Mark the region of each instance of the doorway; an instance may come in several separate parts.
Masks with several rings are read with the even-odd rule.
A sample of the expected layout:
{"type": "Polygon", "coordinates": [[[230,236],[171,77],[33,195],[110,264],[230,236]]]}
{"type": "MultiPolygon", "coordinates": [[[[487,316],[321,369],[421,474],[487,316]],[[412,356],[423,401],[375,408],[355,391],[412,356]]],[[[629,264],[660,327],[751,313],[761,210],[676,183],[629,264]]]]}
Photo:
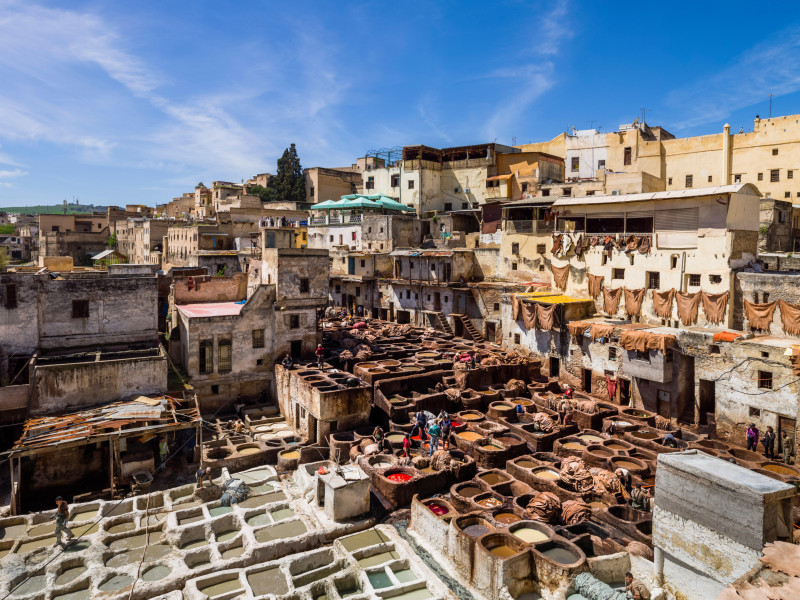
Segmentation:
{"type": "MultiPolygon", "coordinates": [[[[787,435],[790,439],[796,439],[796,420],[785,417],[779,417],[777,437],[779,441],[777,452],[782,452],[782,448],[780,441],[783,431],[786,431],[787,435]]],[[[795,450],[795,457],[799,456],[795,450]]]]}
{"type": "Polygon", "coordinates": [[[313,443],[317,442],[317,420],[309,411],[308,416],[308,439],[313,443]]]}
{"type": "Polygon", "coordinates": [[[619,378],[619,404],[624,406],[625,405],[630,405],[631,395],[631,389],[630,380],[628,379],[619,378]]]}
{"type": "Polygon", "coordinates": [[[488,342],[492,343],[496,343],[496,323],[492,322],[486,322],[485,328],[486,330],[485,336],[488,342]]]}
{"type": "Polygon", "coordinates": [[[410,324],[410,315],[409,311],[401,310],[397,310],[397,324],[410,324]]]}
{"type": "Polygon", "coordinates": [[[700,425],[708,425],[710,416],[711,422],[715,421],[715,381],[699,379],[699,397],[698,416],[700,425]]]}
{"type": "Polygon", "coordinates": [[[290,353],[293,358],[301,358],[302,350],[302,340],[296,340],[294,341],[290,341],[290,353]]]}
{"type": "Polygon", "coordinates": [[[441,296],[440,292],[434,292],[434,304],[433,309],[436,313],[441,311],[441,296]]]}
{"type": "Polygon", "coordinates": [[[559,377],[560,373],[560,360],[558,357],[550,356],[549,359],[549,377],[559,377]]]}
{"type": "Polygon", "coordinates": [[[583,369],[582,379],[582,383],[584,391],[591,393],[592,389],[592,373],[591,369],[583,369]]]}

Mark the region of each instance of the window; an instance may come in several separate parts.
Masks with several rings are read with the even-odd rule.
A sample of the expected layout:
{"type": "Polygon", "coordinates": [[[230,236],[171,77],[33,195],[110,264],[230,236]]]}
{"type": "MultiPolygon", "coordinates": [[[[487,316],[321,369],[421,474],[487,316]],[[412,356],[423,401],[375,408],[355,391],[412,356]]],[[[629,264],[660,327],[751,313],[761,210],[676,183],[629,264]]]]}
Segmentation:
{"type": "Polygon", "coordinates": [[[538,244],[537,247],[537,253],[541,254],[545,254],[546,250],[546,244],[538,244]]]}
{"type": "Polygon", "coordinates": [[[734,183],[741,183],[741,174],[737,174],[735,175],[734,176],[734,183]]]}
{"type": "Polygon", "coordinates": [[[608,351],[608,356],[609,360],[615,361],[617,358],[617,348],[613,346],[609,346],[608,351]]]}
{"type": "Polygon", "coordinates": [[[355,292],[356,297],[360,297],[361,295],[361,290],[360,286],[356,286],[355,290],[356,294],[355,292]]]}
{"type": "Polygon", "coordinates": [[[778,169],[774,169],[770,171],[770,182],[779,182],[780,180],[780,174],[779,176],[780,170],[778,169]]]}
{"type": "Polygon", "coordinates": [[[340,284],[336,284],[338,285],[335,285],[335,293],[337,294],[341,294],[341,288],[340,284]]]}
{"type": "Polygon", "coordinates": [[[658,290],[660,287],[660,272],[647,272],[647,285],[648,289],[658,290]]]}
{"type": "Polygon", "coordinates": [[[709,276],[710,282],[710,283],[715,284],[720,284],[722,280],[722,276],[713,274],[709,276]]]}
{"type": "Polygon", "coordinates": [[[72,319],[81,318],[89,318],[89,300],[72,300],[72,319]]]}
{"type": "Polygon", "coordinates": [[[598,163],[597,168],[600,169],[604,169],[605,167],[606,161],[604,160],[598,160],[598,163]]]}
{"type": "Polygon", "coordinates": [[[570,197],[571,195],[572,189],[570,188],[563,188],[562,191],[562,195],[566,197],[570,197]]]}
{"type": "Polygon", "coordinates": [[[615,269],[612,269],[612,279],[624,279],[625,271],[624,269],[617,268],[613,268],[615,269]]]}
{"type": "Polygon", "coordinates": [[[668,185],[672,185],[672,177],[669,177],[668,180],[668,185]]]}
{"type": "Polygon", "coordinates": [[[648,350],[644,351],[634,350],[635,354],[634,358],[637,360],[650,363],[650,354],[648,350]]]}
{"type": "MultiPolygon", "coordinates": [[[[785,192],[785,198],[791,198],[791,193],[792,192],[789,191],[785,192]]],[[[783,222],[782,220],[781,222],[783,222]]]]}
{"type": "MultiPolygon", "coordinates": [[[[785,223],[785,214],[787,214],[783,211],[778,211],[778,220],[781,224],[785,223]]],[[[790,192],[786,192],[786,197],[790,196],[790,192]]]]}
{"type": "Polygon", "coordinates": [[[264,362],[264,359],[257,359],[256,362],[256,366],[261,367],[259,366],[263,366],[264,362]]]}
{"type": "Polygon", "coordinates": [[[773,377],[771,372],[763,371],[758,371],[758,389],[773,389],[773,377]]]}
{"type": "Polygon", "coordinates": [[[264,348],[264,329],[258,329],[256,330],[252,330],[252,348],[264,348]]]}
{"type": "Polygon", "coordinates": [[[232,354],[231,350],[232,348],[230,340],[223,340],[218,343],[218,373],[226,373],[232,371],[232,354]]]}
{"type": "Polygon", "coordinates": [[[410,290],[406,290],[406,299],[410,299],[411,298],[411,294],[410,290]]]}
{"type": "Polygon", "coordinates": [[[763,173],[758,173],[757,176],[757,180],[759,181],[763,181],[763,173]]]}
{"type": "Polygon", "coordinates": [[[571,160],[571,170],[574,171],[578,171],[579,169],[579,157],[572,157],[571,160]]]}
{"type": "Polygon", "coordinates": [[[778,155],[780,149],[774,148],[772,150],[772,155],[774,156],[778,155]]]}
{"type": "Polygon", "coordinates": [[[713,178],[710,174],[708,177],[708,181],[710,184],[713,180],[713,178]]]}
{"type": "Polygon", "coordinates": [[[693,176],[691,175],[686,175],[685,180],[685,187],[690,189],[693,185],[693,176]]]}
{"type": "Polygon", "coordinates": [[[514,343],[516,344],[520,344],[520,334],[514,334],[514,343]]]}
{"type": "Polygon", "coordinates": [[[4,303],[4,308],[9,309],[13,309],[17,308],[17,286],[14,284],[5,284],[4,303]]]}
{"type": "Polygon", "coordinates": [[[787,179],[793,179],[793,170],[788,170],[787,173],[787,179]]]}
{"type": "Polygon", "coordinates": [[[448,303],[449,301],[449,297],[445,296],[443,298],[444,303],[448,303]]]}
{"type": "Polygon", "coordinates": [[[392,175],[391,177],[391,181],[390,183],[391,187],[399,187],[399,183],[400,177],[399,175],[392,175]]]}
{"type": "Polygon", "coordinates": [[[335,236],[331,235],[329,237],[329,242],[332,243],[333,243],[334,239],[334,237],[335,236]]]}
{"type": "Polygon", "coordinates": [[[767,351],[761,351],[760,353],[762,358],[769,358],[769,352],[767,351]]]}
{"type": "Polygon", "coordinates": [[[413,179],[409,179],[408,182],[408,186],[407,186],[409,190],[414,189],[414,181],[413,179]]]}
{"type": "Polygon", "coordinates": [[[375,185],[374,180],[374,176],[370,176],[367,180],[365,188],[368,189],[374,189],[375,185]]]}
{"type": "Polygon", "coordinates": [[[211,388],[211,393],[215,395],[219,394],[219,386],[217,385],[212,385],[211,388]]]}
{"type": "Polygon", "coordinates": [[[200,342],[199,349],[199,373],[204,374],[213,372],[213,344],[211,340],[205,340],[200,342]]]}
{"type": "Polygon", "coordinates": [[[296,314],[289,316],[289,328],[292,329],[299,329],[300,327],[300,315],[296,314]]]}
{"type": "Polygon", "coordinates": [[[749,416],[752,417],[760,417],[761,415],[761,410],[753,407],[749,407],[749,416]]]}
{"type": "Polygon", "coordinates": [[[528,183],[522,183],[521,186],[521,190],[524,194],[525,193],[528,191],[528,183]]]}
{"type": "Polygon", "coordinates": [[[672,254],[670,258],[670,268],[672,269],[676,269],[678,265],[678,255],[677,255],[672,254]]]}
{"type": "Polygon", "coordinates": [[[310,289],[309,279],[305,278],[301,278],[299,284],[299,289],[300,293],[309,293],[310,289]]]}
{"type": "Polygon", "coordinates": [[[630,147],[625,147],[624,150],[624,157],[623,164],[626,165],[631,165],[632,163],[632,148],[630,147]]]}
{"type": "Polygon", "coordinates": [[[511,250],[512,254],[518,254],[519,252],[519,243],[515,242],[513,244],[512,242],[512,246],[511,250]]]}
{"type": "Polygon", "coordinates": [[[452,203],[444,203],[444,210],[445,212],[449,212],[452,211],[452,203]]]}
{"type": "Polygon", "coordinates": [[[711,345],[710,348],[710,353],[713,354],[721,354],[720,347],[717,345],[711,345]]]}
{"type": "Polygon", "coordinates": [[[470,208],[469,207],[468,203],[464,202],[462,202],[461,206],[462,210],[466,209],[470,208]]]}
{"type": "Polygon", "coordinates": [[[701,275],[699,274],[690,274],[688,275],[689,279],[689,286],[700,286],[701,284],[701,275]]]}
{"type": "Polygon", "coordinates": [[[517,262],[512,262],[512,270],[515,271],[517,270],[518,266],[517,262]]]}
{"type": "Polygon", "coordinates": [[[544,264],[540,264],[539,267],[539,272],[543,272],[545,271],[545,267],[544,264]]]}
{"type": "Polygon", "coordinates": [[[495,311],[499,311],[500,309],[500,304],[498,303],[494,303],[493,306],[493,310],[495,311]]]}
{"type": "Polygon", "coordinates": [[[367,262],[363,259],[361,260],[360,261],[360,266],[361,268],[365,268],[365,263],[367,262]]]}

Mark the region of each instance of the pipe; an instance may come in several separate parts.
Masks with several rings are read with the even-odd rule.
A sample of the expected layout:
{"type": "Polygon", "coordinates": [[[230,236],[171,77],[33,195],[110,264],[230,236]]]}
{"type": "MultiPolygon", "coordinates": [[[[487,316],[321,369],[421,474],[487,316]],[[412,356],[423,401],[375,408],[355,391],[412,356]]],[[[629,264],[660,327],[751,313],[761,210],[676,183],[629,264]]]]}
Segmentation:
{"type": "Polygon", "coordinates": [[[663,587],[664,581],[664,554],[662,549],[658,546],[654,546],[654,573],[655,585],[658,587],[663,587]]]}

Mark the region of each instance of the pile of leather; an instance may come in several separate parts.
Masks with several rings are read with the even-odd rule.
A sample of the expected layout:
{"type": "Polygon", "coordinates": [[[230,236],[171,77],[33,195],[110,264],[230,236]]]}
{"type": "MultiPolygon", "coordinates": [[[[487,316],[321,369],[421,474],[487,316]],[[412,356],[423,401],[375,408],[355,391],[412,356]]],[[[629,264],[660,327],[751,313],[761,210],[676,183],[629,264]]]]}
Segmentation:
{"type": "Polygon", "coordinates": [[[551,432],[555,429],[556,425],[549,415],[541,412],[537,412],[532,415],[531,422],[538,426],[538,430],[546,433],[551,432]]]}
{"type": "Polygon", "coordinates": [[[562,460],[560,479],[568,488],[581,493],[589,491],[594,487],[594,480],[592,475],[586,468],[582,460],[579,458],[572,456],[562,460]]]}
{"type": "Polygon", "coordinates": [[[548,492],[539,492],[530,500],[525,509],[525,515],[526,519],[540,521],[547,523],[557,520],[562,508],[560,500],[554,493],[548,492]]]}
{"type": "Polygon", "coordinates": [[[527,390],[525,382],[515,379],[510,379],[505,385],[505,389],[514,392],[514,396],[524,396],[527,390]]]}
{"type": "Polygon", "coordinates": [[[599,468],[590,468],[589,471],[593,478],[595,494],[604,494],[621,495],[627,499],[628,494],[619,479],[611,472],[607,470],[599,468]]]}
{"type": "Polygon", "coordinates": [[[572,500],[562,503],[561,520],[566,525],[574,525],[587,520],[591,517],[592,513],[591,508],[588,504],[581,500],[572,500]]]}

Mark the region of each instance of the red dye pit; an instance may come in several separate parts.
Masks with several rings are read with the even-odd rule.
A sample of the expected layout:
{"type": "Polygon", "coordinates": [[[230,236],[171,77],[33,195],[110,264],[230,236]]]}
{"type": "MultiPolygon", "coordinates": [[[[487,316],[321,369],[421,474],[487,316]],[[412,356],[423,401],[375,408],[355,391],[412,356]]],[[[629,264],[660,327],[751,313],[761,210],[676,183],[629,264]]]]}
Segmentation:
{"type": "Polygon", "coordinates": [[[441,516],[447,513],[448,511],[443,505],[432,503],[427,505],[432,512],[438,516],[441,516]]]}
{"type": "Polygon", "coordinates": [[[387,476],[390,481],[399,482],[406,482],[411,479],[411,475],[404,473],[394,473],[387,476]]]}

